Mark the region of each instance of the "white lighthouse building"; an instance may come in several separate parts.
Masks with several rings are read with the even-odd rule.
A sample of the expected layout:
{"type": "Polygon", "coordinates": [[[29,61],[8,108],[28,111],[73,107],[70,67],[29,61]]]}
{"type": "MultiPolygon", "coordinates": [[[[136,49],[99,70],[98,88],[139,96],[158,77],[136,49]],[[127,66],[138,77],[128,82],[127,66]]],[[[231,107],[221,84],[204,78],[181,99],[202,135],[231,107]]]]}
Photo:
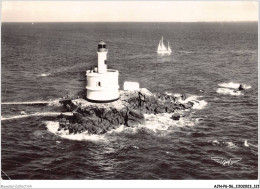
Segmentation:
{"type": "Polygon", "coordinates": [[[98,43],[98,67],[95,67],[94,70],[88,70],[86,71],[87,83],[86,87],[87,91],[87,93],[86,97],[88,101],[93,102],[101,103],[102,102],[111,102],[116,100],[119,98],[119,94],[118,90],[119,90],[118,80],[119,74],[118,70],[108,69],[107,68],[107,53],[108,51],[106,47],[106,43],[101,40],[102,41],[98,43]]]}

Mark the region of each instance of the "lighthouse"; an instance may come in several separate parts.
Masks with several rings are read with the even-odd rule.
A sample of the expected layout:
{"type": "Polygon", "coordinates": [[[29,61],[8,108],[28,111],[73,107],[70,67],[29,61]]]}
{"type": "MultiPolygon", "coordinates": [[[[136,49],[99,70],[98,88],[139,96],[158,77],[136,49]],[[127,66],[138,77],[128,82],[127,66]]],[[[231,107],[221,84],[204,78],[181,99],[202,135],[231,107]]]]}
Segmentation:
{"type": "Polygon", "coordinates": [[[98,48],[97,52],[98,56],[98,63],[97,67],[94,68],[94,70],[87,70],[86,73],[87,82],[86,87],[87,92],[86,93],[86,99],[91,102],[100,103],[112,102],[118,100],[119,96],[119,91],[118,93],[119,88],[118,81],[119,74],[118,70],[110,69],[107,68],[107,55],[108,51],[106,47],[106,43],[102,40],[98,43],[98,48]]]}

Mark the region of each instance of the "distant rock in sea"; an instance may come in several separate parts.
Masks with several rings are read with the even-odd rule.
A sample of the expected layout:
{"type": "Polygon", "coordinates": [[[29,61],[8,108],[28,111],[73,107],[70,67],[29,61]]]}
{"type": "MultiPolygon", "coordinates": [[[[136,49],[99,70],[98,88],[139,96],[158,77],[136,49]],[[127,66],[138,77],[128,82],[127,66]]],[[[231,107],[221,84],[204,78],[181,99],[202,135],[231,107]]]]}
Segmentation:
{"type": "MultiPolygon", "coordinates": [[[[145,123],[144,113],[145,114],[173,113],[177,110],[182,110],[191,108],[194,104],[193,102],[181,103],[178,101],[178,97],[171,96],[159,94],[154,94],[147,90],[144,88],[139,91],[120,91],[120,99],[116,101],[109,103],[93,103],[81,98],[70,100],[64,101],[63,105],[71,111],[73,112],[73,116],[66,116],[62,114],[59,117],[59,130],[69,130],[69,134],[74,134],[78,133],[87,132],[90,134],[102,134],[114,129],[117,129],[120,125],[124,125],[128,127],[134,127],[145,123]]],[[[176,112],[173,116],[173,120],[178,120],[180,116],[176,112]]]]}

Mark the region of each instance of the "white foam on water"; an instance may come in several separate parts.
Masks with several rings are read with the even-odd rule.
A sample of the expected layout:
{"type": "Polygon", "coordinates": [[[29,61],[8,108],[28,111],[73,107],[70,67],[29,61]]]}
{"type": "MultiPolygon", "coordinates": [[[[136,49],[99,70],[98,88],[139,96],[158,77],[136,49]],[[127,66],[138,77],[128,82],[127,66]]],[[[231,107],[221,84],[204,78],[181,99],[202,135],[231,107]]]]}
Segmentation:
{"type": "Polygon", "coordinates": [[[59,100],[53,100],[52,102],[51,100],[49,104],[48,102],[48,106],[53,106],[58,107],[63,106],[60,102],[59,100]]]}
{"type": "Polygon", "coordinates": [[[230,141],[219,141],[215,139],[216,140],[210,141],[211,140],[207,141],[212,143],[211,144],[214,146],[223,147],[232,148],[230,149],[234,148],[238,148],[238,146],[232,142],[230,141]]]}
{"type": "Polygon", "coordinates": [[[113,129],[107,132],[108,134],[113,133],[120,133],[124,131],[125,127],[126,126],[122,125],[121,126],[115,129],[113,129]]]}
{"type": "Polygon", "coordinates": [[[220,94],[230,95],[234,96],[238,96],[245,95],[241,92],[243,91],[238,91],[233,89],[225,88],[218,88],[216,92],[220,94]]]}
{"type": "Polygon", "coordinates": [[[170,96],[179,97],[183,96],[179,93],[177,93],[166,92],[163,94],[170,96]]]}
{"type": "Polygon", "coordinates": [[[40,74],[41,77],[45,77],[51,75],[50,73],[44,73],[40,74]]]}
{"type": "Polygon", "coordinates": [[[147,123],[139,126],[147,128],[155,132],[157,131],[155,130],[168,130],[169,126],[171,126],[173,124],[173,120],[171,118],[171,114],[164,113],[160,114],[155,114],[157,115],[151,114],[144,114],[146,122],[147,123]]]}
{"type": "Polygon", "coordinates": [[[178,93],[174,93],[166,92],[164,93],[169,96],[173,96],[176,97],[178,102],[180,103],[184,103],[193,102],[194,104],[192,108],[192,109],[196,109],[199,110],[204,109],[207,105],[208,103],[204,100],[200,100],[200,98],[204,97],[202,96],[190,95],[184,100],[181,99],[182,95],[178,93]]]}
{"type": "Polygon", "coordinates": [[[154,132],[161,131],[172,130],[172,128],[177,127],[183,127],[187,126],[192,127],[196,125],[200,120],[198,118],[184,117],[181,116],[179,120],[174,120],[171,118],[172,114],[166,113],[163,113],[159,114],[155,114],[157,115],[151,114],[144,114],[146,122],[146,124],[139,125],[137,128],[137,129],[141,127],[151,130],[154,132]]]}
{"type": "Polygon", "coordinates": [[[192,109],[196,109],[199,110],[204,109],[207,105],[208,103],[204,100],[200,100],[198,99],[203,97],[204,96],[200,96],[192,95],[188,97],[184,100],[180,99],[182,98],[178,99],[178,102],[183,103],[193,102],[195,104],[192,107],[192,109]]]}
{"type": "MultiPolygon", "coordinates": [[[[240,85],[240,83],[236,83],[232,82],[226,83],[225,82],[223,83],[217,84],[221,87],[228,88],[238,89],[240,85]]],[[[242,84],[242,87],[245,89],[250,89],[251,87],[251,86],[246,84],[242,84]]]]}
{"type": "Polygon", "coordinates": [[[226,144],[228,148],[237,148],[237,146],[232,142],[225,142],[225,144],[226,144]]]}
{"type": "Polygon", "coordinates": [[[37,113],[24,115],[20,115],[9,117],[1,117],[2,122],[4,120],[20,119],[29,117],[44,116],[57,116],[61,114],[61,113],[68,116],[72,116],[74,114],[70,112],[39,112],[37,113]]]}
{"type": "Polygon", "coordinates": [[[244,89],[248,89],[252,88],[252,86],[245,84],[242,85],[244,89]]]}
{"type": "Polygon", "coordinates": [[[207,105],[208,104],[205,100],[202,100],[198,101],[198,103],[194,103],[193,107],[191,108],[199,110],[204,109],[207,105]]]}
{"type": "Polygon", "coordinates": [[[71,140],[84,141],[103,141],[101,142],[107,141],[104,135],[100,135],[88,134],[88,132],[86,132],[75,134],[69,134],[69,132],[67,129],[66,131],[62,130],[58,131],[59,126],[59,122],[51,121],[47,121],[43,122],[45,123],[48,130],[50,132],[54,134],[63,138],[71,140]]]}
{"type": "Polygon", "coordinates": [[[178,51],[178,52],[186,54],[190,54],[194,52],[190,51],[178,51]]]}

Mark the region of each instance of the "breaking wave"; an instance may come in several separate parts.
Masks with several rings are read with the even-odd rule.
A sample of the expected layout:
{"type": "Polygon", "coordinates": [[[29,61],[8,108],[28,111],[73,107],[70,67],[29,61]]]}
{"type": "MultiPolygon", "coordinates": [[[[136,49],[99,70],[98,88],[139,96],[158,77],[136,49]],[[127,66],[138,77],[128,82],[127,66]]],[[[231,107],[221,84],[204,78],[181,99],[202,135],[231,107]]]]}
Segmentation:
{"type": "Polygon", "coordinates": [[[216,92],[220,94],[230,95],[235,96],[239,96],[244,95],[241,91],[233,90],[235,89],[223,88],[218,88],[216,92]]]}
{"type": "Polygon", "coordinates": [[[43,123],[45,123],[48,130],[50,132],[61,137],[62,138],[73,140],[82,141],[82,140],[91,141],[106,141],[106,139],[104,135],[97,135],[89,134],[86,132],[81,133],[77,134],[69,134],[69,132],[68,130],[64,131],[65,130],[58,131],[59,126],[59,122],[51,121],[46,121],[43,123]]]}
{"type": "MultiPolygon", "coordinates": [[[[240,85],[240,83],[228,82],[230,83],[223,83],[217,84],[221,87],[227,88],[238,89],[240,85]]],[[[249,89],[252,87],[249,85],[245,84],[241,84],[244,89],[249,89]]]]}
{"type": "Polygon", "coordinates": [[[181,116],[179,120],[174,120],[171,118],[172,114],[166,113],[162,113],[160,114],[155,114],[157,115],[151,114],[145,114],[145,116],[146,124],[140,125],[135,129],[139,130],[137,129],[142,128],[148,129],[154,132],[155,133],[159,131],[174,131],[175,128],[182,127],[192,127],[198,124],[201,120],[202,119],[197,118],[193,118],[189,116],[179,115],[181,116]]]}
{"type": "Polygon", "coordinates": [[[164,93],[169,96],[173,96],[176,97],[178,102],[183,103],[193,102],[194,104],[192,108],[192,109],[196,109],[199,110],[204,109],[207,105],[208,104],[205,100],[201,100],[199,99],[203,97],[204,96],[188,95],[188,97],[184,100],[181,99],[182,95],[178,93],[174,93],[166,92],[164,93]]]}
{"type": "Polygon", "coordinates": [[[137,125],[134,127],[127,127],[123,125],[122,125],[118,128],[114,130],[109,131],[108,133],[119,133],[123,132],[130,133],[135,133],[140,131],[141,130],[143,131],[144,129],[150,133],[149,131],[155,133],[163,131],[169,132],[167,131],[174,131],[175,128],[186,127],[192,127],[196,125],[204,119],[198,118],[192,118],[191,116],[187,116],[181,115],[180,119],[178,120],[174,120],[171,118],[173,114],[167,113],[162,113],[160,114],[155,114],[157,115],[151,114],[144,114],[146,123],[137,125]]]}
{"type": "Polygon", "coordinates": [[[200,100],[198,99],[203,97],[201,96],[191,95],[193,96],[190,96],[184,100],[181,99],[177,100],[181,103],[184,103],[193,102],[194,104],[192,108],[193,109],[199,110],[204,109],[207,105],[208,103],[204,100],[200,100]]]}

